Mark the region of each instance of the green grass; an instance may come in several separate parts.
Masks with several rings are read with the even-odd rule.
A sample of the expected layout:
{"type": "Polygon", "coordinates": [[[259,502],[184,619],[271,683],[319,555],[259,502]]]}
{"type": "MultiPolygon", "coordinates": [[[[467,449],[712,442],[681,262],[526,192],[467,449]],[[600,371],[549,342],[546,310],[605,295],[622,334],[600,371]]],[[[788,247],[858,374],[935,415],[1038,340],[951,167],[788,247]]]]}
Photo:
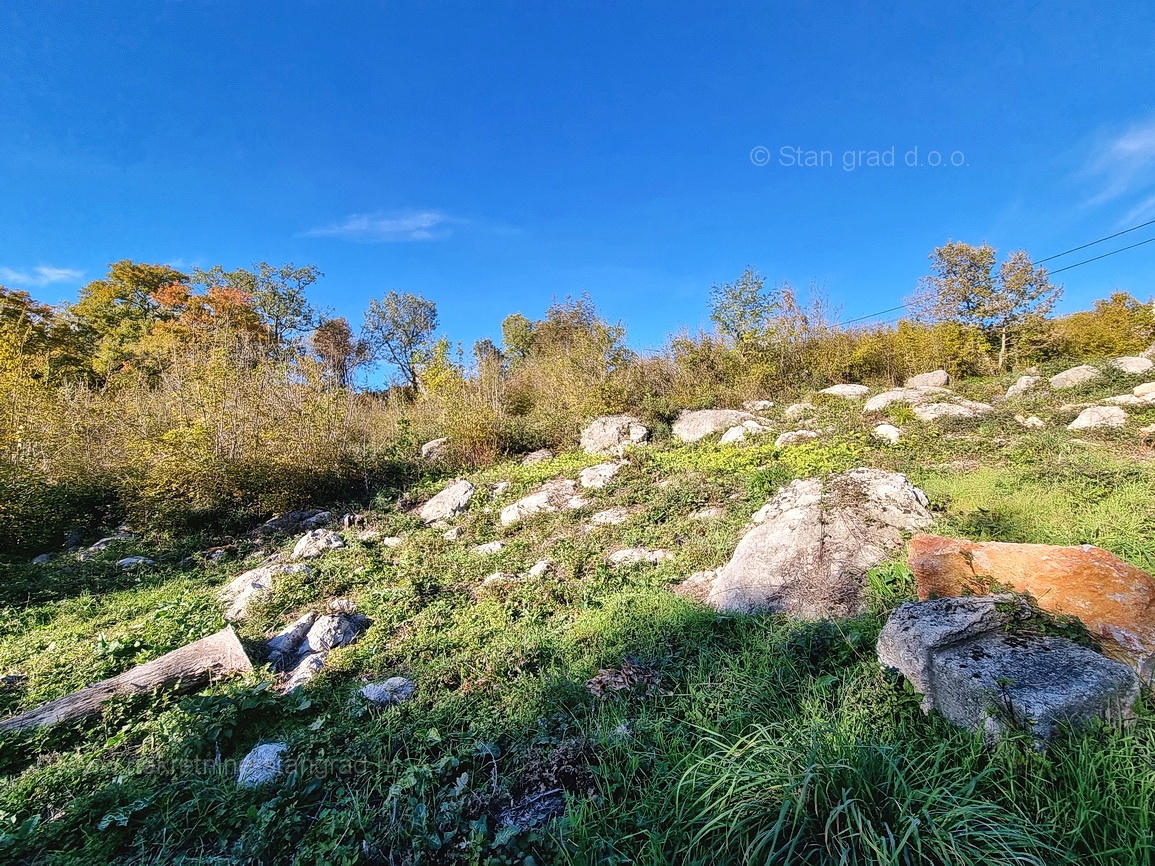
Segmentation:
{"type": "MultiPolygon", "coordinates": [[[[776,450],[771,436],[740,447],[655,445],[631,453],[631,463],[603,490],[587,491],[587,507],[501,528],[496,512],[546,479],[575,476],[602,458],[567,453],[529,468],[512,461],[468,476],[479,488],[454,543],[382,499],[371,519],[382,532],[407,538],[400,549],[356,542],[317,561],[310,577],[285,579],[238,630],[253,645],[300,611],[348,595],[373,623],[357,645],[334,652],[324,674],[294,695],[277,695],[265,670],[188,697],[140,696],[116,700],[99,719],[21,735],[0,735],[0,860],[29,863],[216,863],[763,864],[1145,863],[1155,857],[1155,715],[1145,703],[1132,725],[1073,733],[1042,754],[1013,737],[991,752],[975,737],[919,710],[918,699],[878,669],[873,643],[889,609],[913,596],[911,574],[897,561],[868,575],[869,615],[836,623],[800,623],[781,616],[722,616],[667,591],[671,582],[726,562],[750,514],[788,480],[869,464],[904,471],[928,493],[939,515],[935,531],[978,539],[1101,545],[1146,570],[1155,570],[1155,467],[1128,431],[1073,437],[1056,424],[1038,432],[1021,429],[1010,406],[976,422],[923,425],[894,408],[907,430],[896,447],[875,442],[855,404],[821,399],[818,422],[835,430],[819,442],[776,450]],[[236,762],[256,743],[274,739],[289,743],[293,769],[275,787],[243,792],[234,785],[236,762]],[[512,800],[556,787],[566,794],[566,814],[545,827],[503,829],[496,817],[512,800]],[[628,660],[656,673],[659,686],[595,697],[583,685],[592,675],[628,660]],[[355,696],[363,682],[401,674],[418,682],[417,698],[397,708],[371,709],[355,696]],[[670,563],[609,568],[605,554],[625,545],[664,548],[676,554],[670,563]],[[486,590],[479,585],[493,571],[524,572],[540,558],[553,563],[544,576],[486,590]],[[637,509],[621,526],[588,528],[589,515],[615,504],[637,509]],[[497,538],[508,545],[493,557],[472,554],[471,546],[497,538]],[[721,507],[721,518],[705,522],[689,516],[706,505],[721,507]],[[498,499],[487,492],[499,480],[513,483],[498,499]]],[[[218,587],[261,556],[255,543],[239,541],[241,557],[217,564],[180,564],[186,555],[219,539],[145,537],[86,564],[60,558],[47,566],[3,564],[0,674],[23,674],[25,685],[0,693],[0,713],[16,713],[221,628],[218,587]],[[115,570],[114,559],[141,551],[159,564],[129,574],[115,570]]],[[[965,383],[968,395],[986,398],[1007,385],[1002,381],[965,383]]],[[[446,478],[430,474],[411,494],[414,503],[438,490],[446,478]]],[[[1058,417],[1056,399],[1035,411],[1058,417]]],[[[259,550],[288,549],[288,537],[259,550]]]]}

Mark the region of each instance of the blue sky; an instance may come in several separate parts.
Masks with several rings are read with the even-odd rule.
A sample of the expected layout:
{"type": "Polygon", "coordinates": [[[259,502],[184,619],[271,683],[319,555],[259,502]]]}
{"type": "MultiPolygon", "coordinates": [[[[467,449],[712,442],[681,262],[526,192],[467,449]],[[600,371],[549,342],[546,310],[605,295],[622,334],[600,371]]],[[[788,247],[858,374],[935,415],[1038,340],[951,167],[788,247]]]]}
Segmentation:
{"type": "MultiPolygon", "coordinates": [[[[91,4],[16,1],[0,9],[0,282],[50,301],[65,300],[117,258],[233,268],[260,260],[316,264],[324,273],[313,299],[358,323],[368,298],[396,288],[436,300],[446,336],[463,343],[498,334],[500,319],[514,311],[540,316],[552,298],[588,291],[604,315],[627,324],[635,347],[656,347],[670,331],[707,325],[709,287],[756,265],[770,281],[818,282],[847,319],[896,305],[911,292],[932,248],[950,238],[1049,255],[1155,217],[1155,6],[1149,3],[1076,4],[778,3],[557,3],[127,2],[91,4]],[[892,149],[895,166],[845,164],[846,154],[892,149]],[[799,151],[830,151],[828,166],[799,166],[799,151]],[[921,167],[904,165],[915,147],[921,167]]],[[[1070,310],[1120,288],[1146,300],[1155,290],[1155,243],[1060,275],[1070,310]]],[[[1126,236],[1128,243],[1155,235],[1154,227],[1126,236]]]]}

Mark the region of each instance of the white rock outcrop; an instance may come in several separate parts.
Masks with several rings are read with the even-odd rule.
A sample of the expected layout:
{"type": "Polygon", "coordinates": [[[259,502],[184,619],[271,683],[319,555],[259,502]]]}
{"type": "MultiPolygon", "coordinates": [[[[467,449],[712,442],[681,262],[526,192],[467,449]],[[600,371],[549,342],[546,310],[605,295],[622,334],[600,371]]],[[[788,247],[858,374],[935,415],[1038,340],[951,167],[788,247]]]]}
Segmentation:
{"type": "Polygon", "coordinates": [[[650,432],[640,419],[626,415],[600,417],[590,422],[581,434],[580,444],[583,451],[589,454],[607,454],[620,456],[628,446],[641,444],[649,440],[650,432]]]}
{"type": "Polygon", "coordinates": [[[1125,411],[1117,406],[1093,406],[1085,409],[1066,427],[1070,431],[1076,431],[1106,427],[1113,428],[1123,427],[1127,424],[1128,417],[1125,411]]]}
{"type": "Polygon", "coordinates": [[[417,514],[425,524],[431,524],[453,518],[466,511],[475,492],[475,486],[466,479],[456,479],[446,487],[422,505],[417,514]]]}
{"type": "Polygon", "coordinates": [[[569,480],[553,480],[545,483],[536,491],[502,509],[500,513],[500,521],[503,526],[509,526],[533,515],[545,513],[553,513],[564,510],[583,508],[587,501],[578,495],[576,482],[569,480]]]}

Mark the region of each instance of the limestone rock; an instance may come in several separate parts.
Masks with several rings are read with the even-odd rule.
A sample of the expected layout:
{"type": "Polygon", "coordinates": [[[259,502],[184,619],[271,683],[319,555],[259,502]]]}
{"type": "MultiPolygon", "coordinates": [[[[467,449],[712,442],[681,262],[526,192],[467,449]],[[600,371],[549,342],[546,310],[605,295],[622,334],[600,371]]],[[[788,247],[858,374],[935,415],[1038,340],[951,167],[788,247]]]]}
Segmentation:
{"type": "Polygon", "coordinates": [[[283,743],[265,743],[257,746],[247,753],[239,765],[237,785],[243,788],[254,788],[274,781],[282,770],[283,756],[289,748],[283,743]]]}
{"type": "Polygon", "coordinates": [[[134,536],[128,533],[122,533],[118,532],[117,534],[101,539],[86,549],[77,554],[77,559],[81,561],[86,561],[91,560],[114,544],[134,540],[134,536]]]}
{"type": "Polygon", "coordinates": [[[308,631],[300,647],[299,652],[323,653],[335,648],[351,645],[364,629],[365,623],[363,618],[355,614],[335,613],[318,617],[308,631]]]}
{"type": "Polygon", "coordinates": [[[631,515],[631,510],[624,506],[615,506],[592,515],[590,519],[590,523],[596,526],[619,525],[627,521],[631,515]]]}
{"type": "Polygon", "coordinates": [[[1044,380],[1039,376],[1023,375],[1014,384],[1009,387],[1006,393],[1006,398],[1010,399],[1014,399],[1022,396],[1039,385],[1044,380]]]}
{"type": "Polygon", "coordinates": [[[1026,429],[1042,429],[1046,427],[1045,422],[1040,419],[1036,416],[1031,416],[1015,415],[1014,420],[1026,429]]]}
{"type": "Polygon", "coordinates": [[[693,512],[689,515],[690,519],[703,521],[716,520],[725,516],[725,510],[720,506],[707,506],[693,512]]]}
{"type": "Polygon", "coordinates": [[[1120,427],[1125,426],[1128,416],[1124,410],[1116,406],[1093,406],[1085,409],[1066,427],[1070,431],[1074,431],[1104,427],[1120,427]]]}
{"type": "Polygon", "coordinates": [[[1108,362],[1108,366],[1128,375],[1141,375],[1148,372],[1155,366],[1155,362],[1145,357],[1139,356],[1137,357],[1124,357],[1116,358],[1108,362]]]}
{"type": "Polygon", "coordinates": [[[545,483],[535,492],[502,509],[499,520],[504,527],[536,514],[557,512],[566,509],[575,509],[583,507],[586,503],[577,493],[577,483],[570,480],[556,480],[545,483]]]}
{"type": "Polygon", "coordinates": [[[37,556],[31,560],[31,564],[36,565],[43,565],[51,562],[51,554],[44,553],[37,556]]]}
{"type": "Polygon", "coordinates": [[[527,577],[534,578],[540,577],[547,573],[551,565],[550,560],[538,560],[527,572],[527,577]]]}
{"type": "Polygon", "coordinates": [[[892,389],[878,394],[866,401],[863,408],[863,412],[874,412],[883,410],[892,403],[899,402],[915,405],[934,400],[936,396],[950,394],[950,390],[943,388],[927,388],[904,388],[892,389]]]}
{"type": "Polygon", "coordinates": [[[1155,578],[1104,550],[1090,545],[1072,546],[975,542],[919,534],[911,542],[909,560],[920,598],[961,595],[965,592],[984,592],[992,582],[1033,596],[1042,609],[1052,614],[1076,616],[1101,643],[1106,653],[1133,666],[1145,681],[1155,676],[1155,578]]]}
{"type": "Polygon", "coordinates": [[[579,474],[579,482],[582,487],[599,489],[605,487],[615,474],[627,464],[622,461],[599,464],[582,470],[579,474]]]}
{"type": "Polygon", "coordinates": [[[594,420],[582,431],[580,443],[584,452],[591,454],[611,454],[620,456],[628,445],[639,445],[649,440],[650,433],[639,418],[626,415],[600,417],[594,420]]]}
{"type": "Polygon", "coordinates": [[[659,549],[651,550],[643,548],[626,548],[610,554],[607,558],[611,565],[617,566],[626,564],[645,563],[659,564],[674,558],[669,551],[659,549]]]}
{"type": "Polygon", "coordinates": [[[906,388],[932,387],[944,387],[949,384],[950,380],[948,373],[944,370],[938,370],[909,377],[904,384],[906,388]]]}
{"type": "Polygon", "coordinates": [[[281,688],[284,692],[288,692],[311,681],[323,669],[325,662],[325,653],[310,653],[299,657],[299,661],[289,674],[285,682],[281,688]]]}
{"type": "Polygon", "coordinates": [[[508,481],[501,481],[493,484],[490,489],[490,494],[491,498],[498,498],[504,494],[512,485],[512,482],[508,481]]]}
{"type": "Polygon", "coordinates": [[[295,656],[317,618],[317,613],[310,611],[302,616],[266,642],[266,647],[274,664],[283,657],[295,656]]]}
{"type": "Polygon", "coordinates": [[[1073,388],[1096,380],[1102,377],[1102,371],[1090,365],[1080,365],[1064,371],[1052,377],[1049,381],[1052,388],[1058,390],[1073,388]]]}
{"type": "Polygon", "coordinates": [[[816,406],[808,402],[793,404],[786,408],[783,413],[784,419],[792,421],[805,417],[812,416],[817,410],[816,406]]]}
{"type": "Polygon", "coordinates": [[[529,453],[522,458],[521,463],[524,466],[534,465],[540,463],[553,459],[554,455],[553,451],[547,448],[542,448],[529,453]]]}
{"type": "Polygon", "coordinates": [[[1118,718],[1128,715],[1138,695],[1138,679],[1129,668],[1067,640],[1053,637],[1017,635],[1002,628],[1015,615],[1017,606],[1009,595],[973,598],[955,598],[903,604],[896,609],[879,635],[877,650],[880,663],[900,671],[923,696],[924,710],[932,707],[955,725],[982,732],[989,742],[997,742],[1011,726],[1027,730],[1037,739],[1044,742],[1063,724],[1078,726],[1097,718],[1118,718]]]}
{"type": "Polygon", "coordinates": [[[1141,398],[1155,395],[1155,382],[1148,382],[1136,386],[1133,390],[1133,395],[1141,398]]]}
{"type": "Polygon", "coordinates": [[[768,400],[747,400],[742,405],[744,410],[751,413],[765,412],[774,407],[774,401],[768,400]]]}
{"type": "Polygon", "coordinates": [[[791,446],[818,439],[820,435],[816,432],[807,430],[796,430],[782,433],[775,439],[775,448],[782,448],[791,446]]]}
{"type": "Polygon", "coordinates": [[[421,446],[420,453],[422,458],[428,460],[435,460],[444,456],[447,451],[448,441],[448,437],[442,437],[427,442],[421,446]]]}
{"type": "Polygon", "coordinates": [[[670,587],[676,595],[702,603],[706,603],[716,575],[716,571],[700,571],[692,574],[683,581],[670,587]]]}
{"type": "Polygon", "coordinates": [[[340,535],[332,530],[320,529],[314,529],[302,536],[297,542],[291,555],[291,559],[305,559],[318,557],[331,550],[344,548],[345,544],[340,535]]]}
{"type": "Polygon", "coordinates": [[[260,531],[267,533],[276,532],[297,533],[317,528],[326,524],[333,518],[331,512],[317,508],[291,511],[268,520],[260,527],[260,531]]]}
{"type": "Polygon", "coordinates": [[[901,430],[897,427],[888,423],[880,424],[873,428],[872,435],[877,439],[888,442],[895,445],[899,440],[901,435],[901,430]]]}
{"type": "Polygon", "coordinates": [[[903,533],[923,529],[932,521],[926,496],[902,475],[865,467],[832,476],[825,481],[816,478],[796,480],[783,488],[751,519],[754,524],[739,543],[730,562],[720,569],[710,592],[709,603],[723,612],[745,612],[763,609],[782,611],[804,618],[815,619],[856,615],[862,611],[862,576],[903,545],[903,533]]]}
{"type": "Polygon", "coordinates": [[[867,386],[856,384],[838,384],[821,390],[817,393],[847,399],[860,399],[866,397],[870,390],[867,386]]]}
{"type": "Polygon", "coordinates": [[[424,523],[431,524],[456,517],[467,509],[475,491],[475,486],[466,479],[457,479],[426,502],[420,509],[418,513],[424,523]]]}
{"type": "Polygon", "coordinates": [[[242,618],[246,615],[248,607],[257,596],[272,590],[277,577],[287,574],[308,574],[310,570],[306,564],[290,564],[273,563],[263,565],[245,572],[237,577],[222,589],[218,596],[222,600],[230,603],[223,617],[229,621],[242,618]]]}
{"type": "Polygon", "coordinates": [[[379,706],[390,706],[402,703],[413,697],[416,691],[416,683],[405,677],[395,676],[378,683],[371,683],[361,689],[361,694],[370,702],[379,706]]]}
{"type": "Polygon", "coordinates": [[[447,541],[454,542],[460,539],[464,532],[462,528],[458,526],[455,526],[445,531],[442,535],[443,539],[447,541]]]}
{"type": "Polygon", "coordinates": [[[739,410],[717,409],[705,410],[682,410],[672,426],[673,435],[682,442],[691,443],[699,441],[714,433],[724,431],[748,421],[758,422],[758,418],[750,413],[739,410]]]}
{"type": "Polygon", "coordinates": [[[496,572],[488,576],[482,581],[482,588],[488,588],[504,584],[520,582],[522,579],[520,575],[513,573],[496,572]]]}
{"type": "Polygon", "coordinates": [[[929,423],[941,420],[945,418],[974,418],[993,411],[993,407],[989,405],[966,400],[961,400],[955,403],[931,403],[915,405],[912,411],[921,421],[929,423]]]}
{"type": "Polygon", "coordinates": [[[130,556],[117,561],[116,566],[123,570],[129,570],[143,566],[155,565],[155,561],[150,558],[143,556],[130,556]]]}
{"type": "Polygon", "coordinates": [[[495,554],[505,547],[505,543],[499,540],[493,541],[478,545],[471,549],[474,554],[483,555],[490,555],[495,554]]]}

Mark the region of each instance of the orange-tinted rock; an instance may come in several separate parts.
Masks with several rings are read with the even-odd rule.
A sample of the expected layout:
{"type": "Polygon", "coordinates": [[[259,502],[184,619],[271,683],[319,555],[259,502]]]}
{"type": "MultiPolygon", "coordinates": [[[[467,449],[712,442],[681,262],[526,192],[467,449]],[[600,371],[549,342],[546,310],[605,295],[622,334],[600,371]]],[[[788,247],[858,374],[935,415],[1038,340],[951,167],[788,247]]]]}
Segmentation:
{"type": "Polygon", "coordinates": [[[915,578],[919,599],[988,593],[992,585],[1030,594],[1047,613],[1077,616],[1092,634],[1101,639],[1104,651],[1134,667],[1146,682],[1155,678],[1155,578],[1102,549],[1091,545],[1071,546],[977,542],[919,534],[911,540],[909,562],[915,578]]]}

